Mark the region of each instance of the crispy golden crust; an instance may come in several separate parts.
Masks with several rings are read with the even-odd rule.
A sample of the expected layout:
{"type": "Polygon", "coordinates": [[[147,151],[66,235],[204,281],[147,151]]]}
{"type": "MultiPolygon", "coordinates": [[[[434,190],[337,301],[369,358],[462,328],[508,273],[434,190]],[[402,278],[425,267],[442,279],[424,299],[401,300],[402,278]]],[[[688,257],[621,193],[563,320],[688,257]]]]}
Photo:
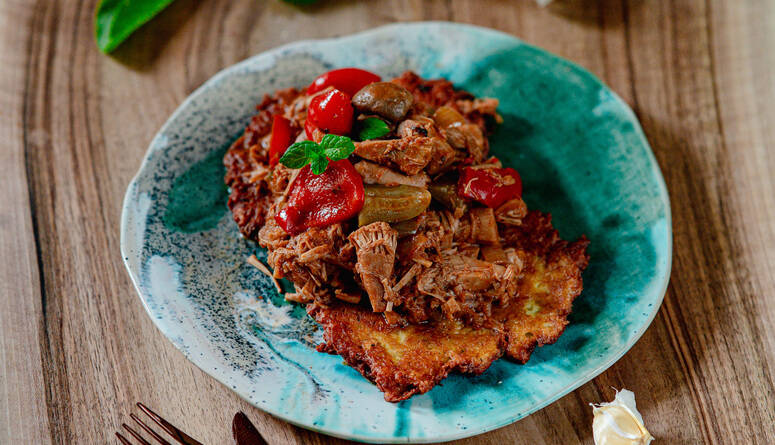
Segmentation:
{"type": "Polygon", "coordinates": [[[589,260],[585,252],[588,241],[584,238],[570,244],[560,239],[551,225],[549,216],[534,212],[525,221],[519,234],[513,234],[513,239],[523,250],[519,251],[525,265],[519,279],[519,300],[508,307],[496,310],[493,317],[497,322],[493,327],[467,328],[459,322],[445,319],[427,324],[401,327],[390,327],[381,316],[359,306],[341,304],[329,307],[317,306],[311,308],[310,313],[325,329],[325,344],[319,346],[318,350],[341,355],[347,363],[376,384],[385,394],[385,400],[395,402],[426,392],[453,371],[476,374],[482,373],[498,358],[504,354],[518,362],[526,363],[535,347],[555,342],[565,329],[573,300],[582,292],[582,272],[589,260]]]}
{"type": "Polygon", "coordinates": [[[407,399],[415,394],[425,393],[454,370],[463,373],[480,374],[502,355],[505,345],[505,336],[497,330],[484,328],[474,329],[466,326],[460,321],[446,319],[432,325],[411,325],[404,327],[390,327],[382,315],[356,305],[338,304],[331,307],[310,306],[310,314],[325,327],[325,344],[319,346],[317,350],[341,355],[345,362],[377,385],[384,395],[386,401],[395,402],[407,399]]]}
{"type": "Polygon", "coordinates": [[[535,347],[553,343],[559,338],[568,323],[567,317],[570,313],[573,300],[582,292],[582,268],[575,262],[574,251],[583,255],[587,242],[584,238],[576,243],[553,252],[548,257],[530,256],[520,281],[519,294],[524,297],[504,309],[498,309],[494,315],[502,324],[501,328],[506,335],[508,345],[506,351],[507,356],[521,363],[526,363],[535,347]]]}

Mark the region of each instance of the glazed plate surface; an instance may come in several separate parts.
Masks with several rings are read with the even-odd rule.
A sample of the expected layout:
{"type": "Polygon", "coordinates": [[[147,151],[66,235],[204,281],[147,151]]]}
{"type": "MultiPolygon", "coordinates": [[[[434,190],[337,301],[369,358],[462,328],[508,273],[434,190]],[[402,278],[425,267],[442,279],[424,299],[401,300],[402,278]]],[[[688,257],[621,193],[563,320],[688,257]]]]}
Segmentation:
{"type": "Polygon", "coordinates": [[[124,260],[142,301],[157,327],[195,364],[260,409],[300,426],[339,437],[370,442],[436,442],[474,435],[509,424],[541,408],[596,376],[620,358],[644,332],[661,304],[671,268],[671,226],[669,200],[659,168],[633,112],[615,94],[582,68],[500,32],[463,25],[436,22],[393,25],[337,39],[299,42],[263,53],[222,71],[193,93],[177,110],[152,141],[139,172],[127,189],[122,218],[121,248],[124,260]],[[284,302],[267,277],[244,261],[252,253],[264,261],[267,253],[240,236],[227,208],[221,158],[226,148],[241,133],[262,96],[280,88],[305,86],[317,75],[334,67],[359,66],[389,78],[411,68],[425,78],[443,77],[478,96],[498,97],[504,121],[492,138],[492,153],[521,173],[528,207],[552,213],[554,223],[564,240],[588,235],[591,263],[584,275],[584,291],[574,304],[568,328],[556,344],[538,348],[525,366],[501,359],[479,377],[452,375],[431,391],[398,404],[386,403],[378,389],[335,356],[315,352],[322,335],[301,307],[284,302]]]}

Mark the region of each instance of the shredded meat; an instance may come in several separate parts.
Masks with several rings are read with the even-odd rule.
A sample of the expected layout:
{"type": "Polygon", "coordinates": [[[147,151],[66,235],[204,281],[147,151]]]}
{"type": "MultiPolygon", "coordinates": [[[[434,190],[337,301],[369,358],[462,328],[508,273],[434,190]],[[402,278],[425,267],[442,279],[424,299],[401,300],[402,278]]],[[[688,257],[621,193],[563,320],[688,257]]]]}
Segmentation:
{"type": "Polygon", "coordinates": [[[464,116],[451,106],[445,105],[436,110],[433,115],[433,119],[437,124],[442,135],[450,145],[456,149],[466,152],[471,159],[477,164],[483,161],[489,149],[489,144],[483,133],[482,129],[477,125],[466,120],[464,116]]]}
{"type": "Polygon", "coordinates": [[[357,258],[355,269],[361,280],[364,289],[368,295],[374,312],[386,312],[387,300],[392,300],[393,272],[397,242],[397,232],[384,222],[376,222],[359,229],[350,234],[349,239],[355,247],[357,258]]]}
{"type": "Polygon", "coordinates": [[[523,219],[527,214],[527,207],[522,199],[516,198],[508,201],[499,206],[495,211],[495,217],[498,223],[510,225],[520,225],[523,219]]]}
{"type": "Polygon", "coordinates": [[[325,328],[324,341],[317,350],[341,355],[347,363],[377,385],[387,401],[396,402],[427,391],[452,372],[479,374],[503,354],[519,363],[525,363],[536,347],[554,343],[565,329],[573,301],[582,291],[581,273],[586,267],[589,259],[585,252],[588,241],[584,238],[572,243],[560,240],[551,226],[549,216],[534,211],[524,222],[522,236],[518,237],[512,253],[516,252],[526,267],[520,269],[518,283],[519,298],[507,306],[495,308],[489,325],[473,328],[453,319],[439,318],[420,325],[396,326],[360,306],[339,304],[331,306],[308,305],[308,312],[325,328]],[[534,231],[539,235],[534,238],[528,235],[534,231]]]}
{"type": "Polygon", "coordinates": [[[259,143],[260,139],[265,136],[271,131],[272,117],[276,114],[284,114],[286,107],[293,103],[298,97],[302,97],[299,91],[293,88],[278,90],[273,96],[265,95],[262,101],[256,108],[258,112],[251,120],[244,134],[244,147],[249,148],[259,143]]]}
{"type": "Polygon", "coordinates": [[[414,94],[414,110],[420,114],[430,114],[434,110],[444,105],[448,105],[459,110],[465,116],[466,120],[477,125],[487,134],[494,128],[494,124],[502,122],[502,118],[497,113],[497,99],[477,99],[467,91],[456,90],[451,82],[445,79],[437,79],[427,80],[423,79],[413,72],[409,71],[392,80],[414,94]]]}
{"type": "Polygon", "coordinates": [[[490,245],[483,245],[480,250],[482,258],[486,261],[494,263],[499,264],[509,263],[509,259],[504,249],[498,244],[492,244],[490,245]]]}
{"type": "MultiPolygon", "coordinates": [[[[310,227],[294,236],[285,232],[274,218],[287,204],[300,170],[268,163],[273,116],[282,115],[290,121],[291,140],[320,142],[325,134],[319,129],[303,130],[311,98],[328,90],[309,95],[304,90],[286,89],[264,98],[242,136],[230,148],[224,157],[225,181],[230,189],[228,205],[242,234],[265,248],[273,279],[288,278],[297,289],[284,298],[307,306],[309,314],[325,327],[325,343],[318,350],[338,354],[384,391],[386,400],[397,401],[428,390],[451,372],[480,373],[502,355],[524,363],[536,346],[555,342],[564,329],[573,300],[582,290],[581,274],[587,264],[585,237],[571,244],[560,238],[548,215],[529,210],[520,196],[514,196],[494,209],[464,197],[457,188],[460,168],[494,169],[503,167],[498,159],[489,156],[488,135],[500,119],[497,99],[477,98],[442,79],[426,80],[409,71],[392,81],[414,97],[409,111],[387,123],[387,134],[375,139],[354,142],[355,149],[349,160],[373,195],[394,186],[411,186],[432,197],[420,204],[408,199],[391,204],[373,204],[371,210],[389,215],[412,215],[402,222],[383,215],[367,221],[379,221],[359,227],[357,218],[321,227],[310,227]]],[[[356,111],[355,119],[381,118],[369,111],[356,111]]],[[[503,176],[503,186],[513,185],[515,177],[503,176]]],[[[391,191],[402,194],[405,187],[391,191]]]]}
{"type": "Polygon", "coordinates": [[[266,180],[270,171],[267,166],[268,160],[268,145],[265,141],[271,131],[272,115],[283,113],[285,108],[300,96],[296,89],[292,88],[278,91],[272,96],[266,95],[261,103],[256,107],[258,112],[251,120],[244,133],[229,149],[223,159],[227,170],[225,181],[230,188],[228,205],[242,234],[249,239],[256,239],[259,231],[264,224],[266,215],[273,201],[272,195],[266,192],[270,187],[266,180]]]}
{"type": "Polygon", "coordinates": [[[434,175],[447,170],[456,159],[458,154],[441,135],[433,119],[423,116],[417,115],[400,123],[397,130],[399,135],[403,138],[420,137],[430,137],[431,158],[426,167],[428,174],[434,175]]]}
{"type": "Polygon", "coordinates": [[[396,185],[400,184],[418,187],[426,187],[429,181],[428,175],[424,173],[419,173],[411,176],[407,176],[396,172],[386,167],[366,161],[360,161],[353,166],[363,178],[364,183],[371,184],[396,185]]]}
{"type": "Polygon", "coordinates": [[[323,228],[315,227],[294,236],[287,235],[272,218],[268,220],[259,232],[258,239],[260,245],[269,251],[267,262],[274,271],[274,277],[278,279],[286,277],[296,284],[297,293],[302,295],[305,301],[318,301],[330,303],[335,296],[334,291],[341,288],[350,289],[346,285],[352,282],[352,272],[355,268],[354,247],[346,238],[342,224],[336,224],[323,228]]]}
{"type": "MultiPolygon", "coordinates": [[[[452,252],[441,256],[440,261],[425,269],[417,276],[416,285],[419,292],[440,299],[442,312],[449,318],[462,318],[470,324],[481,325],[490,317],[493,304],[506,305],[517,295],[516,290],[518,270],[512,265],[505,266],[482,260],[457,252],[452,252]]],[[[430,319],[433,314],[428,313],[425,319],[430,319]]]]}
{"type": "Polygon", "coordinates": [[[234,143],[225,156],[224,162],[227,166],[226,182],[231,188],[228,205],[232,211],[233,217],[243,235],[248,238],[255,239],[265,220],[265,216],[272,200],[271,194],[267,194],[266,183],[262,180],[252,182],[253,172],[262,167],[251,159],[249,150],[244,147],[244,135],[234,143]]]}
{"type": "Polygon", "coordinates": [[[469,212],[471,223],[471,240],[478,243],[489,244],[498,243],[498,231],[494,211],[490,208],[474,208],[469,212]]]}
{"type": "Polygon", "coordinates": [[[356,143],[354,154],[368,160],[381,164],[386,164],[397,168],[408,175],[414,175],[420,173],[429,162],[434,151],[434,138],[413,136],[399,139],[385,140],[371,140],[356,143]]]}

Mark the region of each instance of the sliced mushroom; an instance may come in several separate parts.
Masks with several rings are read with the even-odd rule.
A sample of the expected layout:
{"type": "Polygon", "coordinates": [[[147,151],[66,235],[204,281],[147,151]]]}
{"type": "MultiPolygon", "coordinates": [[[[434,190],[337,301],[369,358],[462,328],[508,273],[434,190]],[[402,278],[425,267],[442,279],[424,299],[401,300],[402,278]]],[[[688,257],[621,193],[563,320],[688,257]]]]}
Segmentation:
{"type": "Polygon", "coordinates": [[[393,121],[397,121],[404,117],[410,109],[413,103],[413,95],[406,89],[396,84],[389,82],[376,82],[363,87],[352,99],[352,103],[357,110],[361,112],[377,114],[393,121]]]}

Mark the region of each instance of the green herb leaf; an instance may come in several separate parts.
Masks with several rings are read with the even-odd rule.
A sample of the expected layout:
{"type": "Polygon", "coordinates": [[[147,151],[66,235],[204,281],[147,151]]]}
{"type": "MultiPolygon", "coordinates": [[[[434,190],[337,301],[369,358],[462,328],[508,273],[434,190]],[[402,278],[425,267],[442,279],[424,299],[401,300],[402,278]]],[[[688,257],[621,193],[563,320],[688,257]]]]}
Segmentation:
{"type": "Polygon", "coordinates": [[[360,127],[358,135],[359,139],[363,141],[378,138],[384,136],[390,132],[389,126],[382,119],[371,117],[360,121],[360,127]]]}
{"type": "Polygon", "coordinates": [[[136,30],[156,15],[175,0],[102,0],[97,7],[95,18],[95,35],[98,48],[105,53],[111,52],[132,34],[136,30]]]}
{"type": "Polygon", "coordinates": [[[325,155],[318,153],[314,153],[316,154],[312,157],[311,164],[311,170],[313,174],[318,175],[324,172],[327,167],[329,162],[325,155]]]}
{"type": "Polygon", "coordinates": [[[354,144],[350,138],[345,136],[341,136],[330,134],[326,134],[321,141],[320,146],[323,150],[323,153],[329,158],[334,161],[344,159],[345,159],[351,155],[355,148],[354,144]]]}
{"type": "Polygon", "coordinates": [[[311,172],[317,175],[323,173],[329,164],[329,159],[334,160],[346,159],[355,149],[354,143],[349,137],[327,134],[322,139],[320,144],[313,141],[303,141],[292,144],[286,151],[284,155],[280,158],[279,162],[291,169],[299,169],[311,163],[311,172]]]}
{"type": "Polygon", "coordinates": [[[311,161],[313,156],[318,153],[319,147],[314,141],[302,141],[293,144],[289,147],[280,159],[279,162],[291,169],[299,169],[303,167],[311,161]]]}

